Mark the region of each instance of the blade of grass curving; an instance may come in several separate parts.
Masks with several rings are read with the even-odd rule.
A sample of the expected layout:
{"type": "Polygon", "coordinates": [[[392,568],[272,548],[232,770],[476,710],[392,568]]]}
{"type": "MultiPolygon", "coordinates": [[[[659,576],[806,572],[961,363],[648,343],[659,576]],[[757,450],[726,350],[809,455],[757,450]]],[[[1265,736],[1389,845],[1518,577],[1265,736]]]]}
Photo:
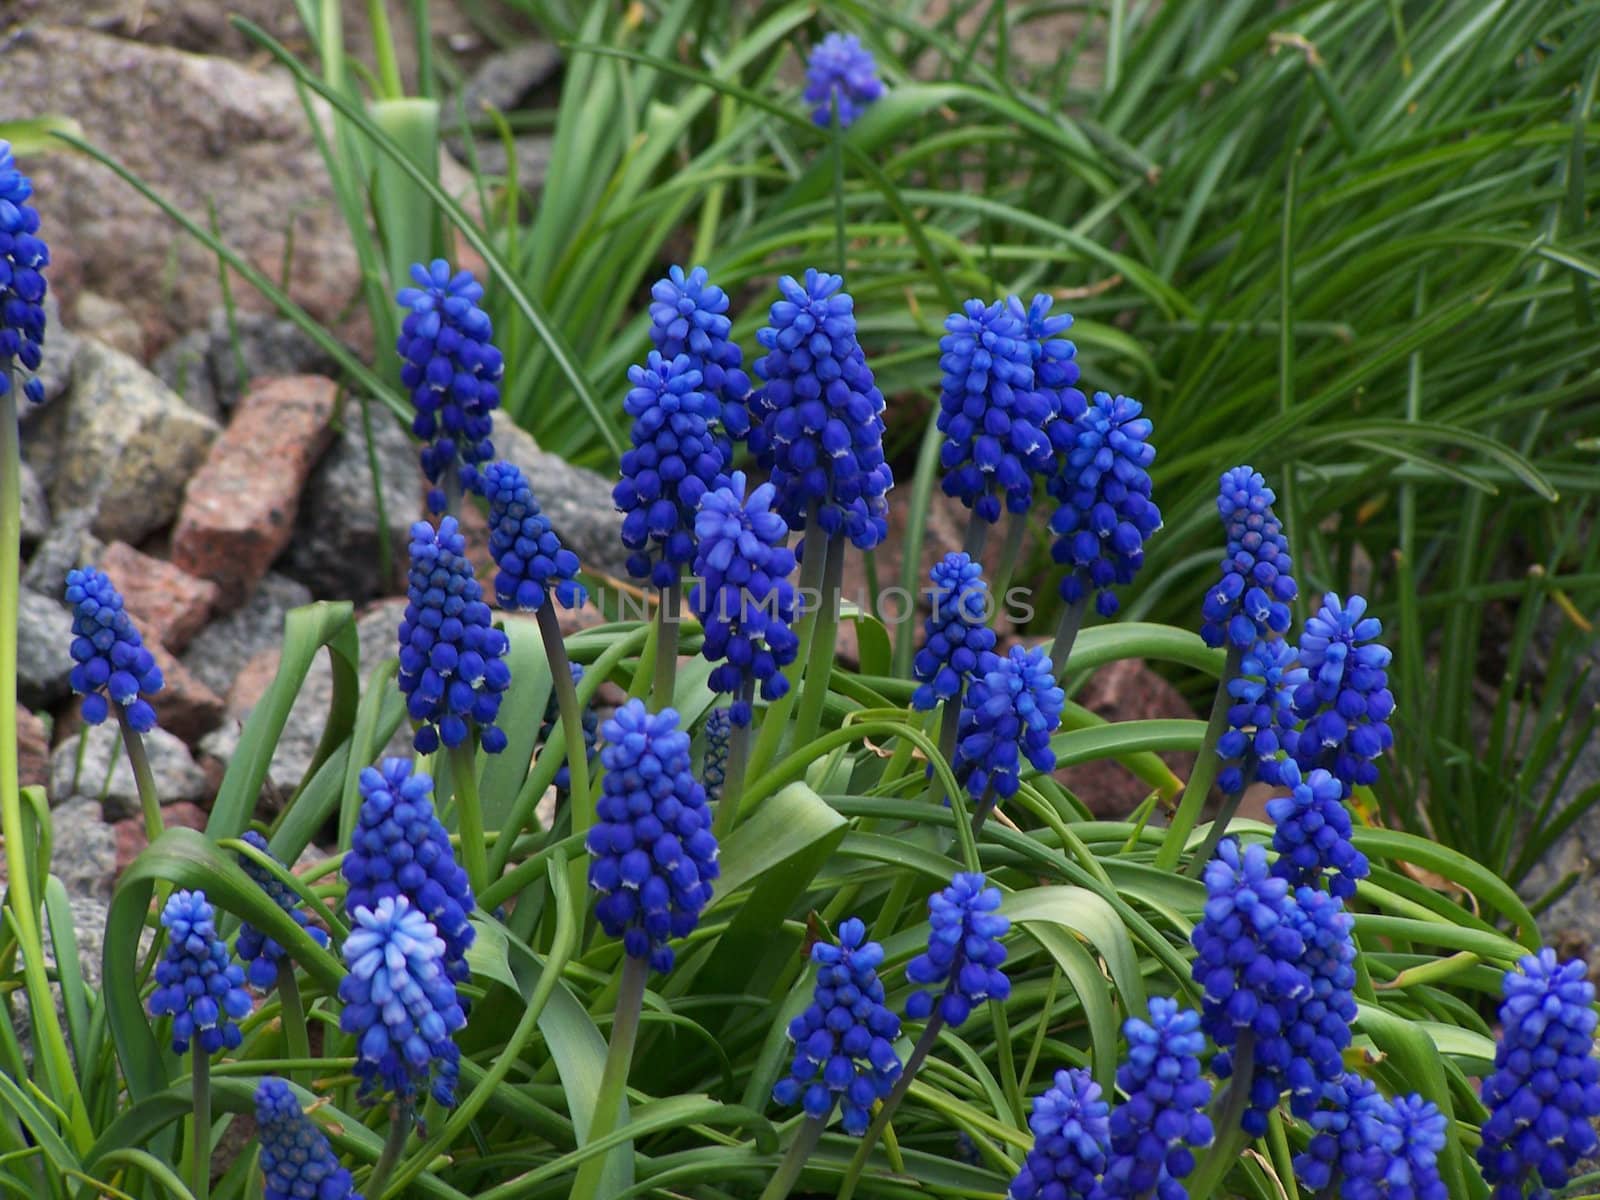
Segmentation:
{"type": "MultiPolygon", "coordinates": [[[[338,845],[347,847],[358,820],[361,797],[359,779],[361,771],[373,763],[376,752],[386,744],[406,712],[398,690],[390,686],[398,671],[398,659],[390,659],[377,666],[369,676],[356,710],[341,793],[338,845]]],[[[274,844],[285,835],[286,816],[275,833],[274,844]]],[[[286,857],[284,861],[293,861],[305,847],[284,847],[293,850],[293,857],[286,857]]]]}
{"type": "Polygon", "coordinates": [[[57,978],[81,1090],[87,1097],[89,1068],[95,1058],[90,1032],[89,997],[81,967],[73,915],[67,892],[59,877],[50,875],[43,890],[44,914],[56,963],[57,978]]]}
{"type": "Polygon", "coordinates": [[[503,700],[507,712],[520,714],[522,719],[507,724],[508,747],[499,754],[488,756],[482,770],[480,788],[485,829],[505,833],[514,801],[527,777],[534,749],[553,692],[550,669],[536,622],[530,617],[507,616],[500,621],[511,643],[506,660],[511,672],[511,684],[503,700]]]}

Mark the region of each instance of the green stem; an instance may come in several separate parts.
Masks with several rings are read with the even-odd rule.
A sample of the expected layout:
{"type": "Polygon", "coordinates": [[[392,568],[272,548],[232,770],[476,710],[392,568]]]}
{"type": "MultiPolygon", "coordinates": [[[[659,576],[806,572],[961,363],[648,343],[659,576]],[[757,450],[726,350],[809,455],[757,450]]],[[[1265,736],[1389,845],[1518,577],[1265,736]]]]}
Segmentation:
{"type": "Polygon", "coordinates": [[[827,537],[825,544],[826,556],[822,582],[820,604],[812,634],[812,639],[796,721],[794,746],[799,747],[808,744],[818,733],[835,655],[845,543],[844,537],[827,537]]]}
{"type": "Polygon", "coordinates": [[[1241,1120],[1247,1105],[1253,1073],[1254,1047],[1254,1032],[1246,1029],[1239,1034],[1233,1057],[1234,1071],[1226,1090],[1214,1105],[1213,1123],[1218,1139],[1185,1184],[1190,1195],[1198,1197],[1216,1195],[1220,1184],[1239,1157],[1249,1138],[1241,1128],[1241,1120]]]}
{"type": "Polygon", "coordinates": [[[974,510],[970,515],[964,541],[963,550],[975,561],[980,560],[987,542],[990,526],[974,510]]]}
{"type": "Polygon", "coordinates": [[[836,260],[838,274],[843,278],[846,273],[846,226],[844,196],[845,177],[843,147],[843,131],[840,124],[837,90],[830,99],[831,117],[831,133],[830,146],[832,154],[836,260]]]}
{"type": "Polygon", "coordinates": [[[826,1119],[808,1117],[802,1124],[779,1167],[761,1194],[760,1200],[786,1200],[822,1135],[826,1119]]]}
{"type": "MultiPolygon", "coordinates": [[[[278,990],[281,1006],[281,1021],[288,1058],[305,1061],[311,1058],[304,1005],[292,962],[285,956],[278,962],[278,990]]],[[[295,1072],[295,1082],[310,1088],[310,1072],[295,1072]]]]}
{"type": "MultiPolygon", "coordinates": [[[[564,641],[553,606],[547,602],[536,614],[556,697],[569,772],[569,810],[572,833],[580,837],[586,834],[593,823],[594,803],[591,797],[587,750],[582,727],[582,713],[564,641]]],[[[580,851],[573,856],[569,865],[571,884],[576,895],[584,895],[587,857],[580,851]]]]}
{"type": "Polygon", "coordinates": [[[140,734],[131,726],[125,708],[119,704],[112,704],[121,730],[123,744],[133,771],[144,817],[147,840],[154,842],[164,829],[161,807],[147,753],[140,734]]]}
{"type": "Polygon", "coordinates": [[[191,1189],[196,1200],[207,1200],[209,1190],[211,1153],[210,1140],[211,1119],[210,1056],[196,1041],[192,1069],[193,1117],[193,1136],[191,1148],[191,1189]]]}
{"type": "Polygon", "coordinates": [[[658,632],[654,665],[653,701],[656,712],[673,706],[678,652],[681,584],[676,582],[661,592],[657,615],[658,632]]]}
{"type": "Polygon", "coordinates": [[[1191,878],[1200,878],[1206,865],[1210,860],[1224,835],[1228,824],[1237,811],[1242,797],[1242,792],[1226,796],[1198,850],[1187,865],[1184,874],[1191,878]]]}
{"type": "Polygon", "coordinates": [[[488,885],[487,849],[476,772],[476,758],[473,743],[470,738],[448,751],[457,803],[457,816],[463,862],[474,892],[481,893],[488,885]]]}
{"type": "Polygon", "coordinates": [[[916,1073],[931,1051],[944,1025],[944,1019],[936,1006],[888,1096],[883,1100],[873,1121],[860,1143],[845,1173],[835,1200],[850,1200],[873,1150],[907,1092],[916,1073]]]}
{"type": "Polygon", "coordinates": [[[1010,585],[1028,529],[1028,517],[1026,512],[1012,512],[1009,516],[1007,534],[991,591],[994,599],[994,614],[997,619],[1005,601],[1005,594],[1010,585]]]}
{"type": "Polygon", "coordinates": [[[1230,643],[1202,744],[1173,819],[1156,854],[1154,865],[1160,870],[1170,873],[1175,870],[1187,839],[1196,824],[1219,766],[1215,746],[1226,728],[1230,698],[1227,685],[1238,673],[1243,653],[1241,648],[1230,643]]]}
{"type": "MultiPolygon", "coordinates": [[[[942,701],[938,747],[945,760],[953,769],[961,709],[962,695],[958,693],[942,701]]],[[[938,804],[946,799],[944,792],[944,782],[939,772],[934,772],[930,785],[929,800],[930,804],[938,804]]]]}
{"type": "Polygon", "coordinates": [[[381,99],[397,100],[403,97],[404,91],[394,47],[392,32],[388,18],[386,0],[368,0],[368,16],[373,42],[374,56],[378,71],[378,78],[382,91],[381,99]]]}
{"type": "Polygon", "coordinates": [[[365,1184],[364,1194],[375,1198],[383,1195],[383,1187],[401,1156],[412,1127],[414,1114],[411,1102],[399,1102],[391,1106],[389,1127],[380,1156],[365,1184]]]}
{"type": "Polygon", "coordinates": [[[1065,680],[1071,652],[1086,615],[1088,600],[1086,596],[1076,602],[1067,604],[1063,609],[1050,650],[1050,655],[1058,683],[1065,680]]]}
{"type": "MultiPolygon", "coordinates": [[[[789,685],[788,690],[776,703],[768,707],[763,717],[762,727],[750,756],[749,771],[752,776],[760,775],[775,757],[786,725],[797,699],[802,672],[810,656],[810,648],[821,603],[820,590],[827,554],[825,550],[807,553],[801,563],[797,594],[801,608],[797,631],[799,651],[784,673],[789,685]]],[[[801,548],[822,546],[823,536],[817,514],[814,510],[808,518],[801,548]]]]}
{"type": "MultiPolygon", "coordinates": [[[[722,793],[719,799],[713,825],[714,834],[720,843],[736,826],[748,768],[751,728],[750,724],[732,726],[730,730],[722,793]]],[[[749,704],[753,691],[753,681],[745,681],[737,699],[749,704]]]]}
{"type": "MultiPolygon", "coordinates": [[[[631,1065],[648,972],[648,960],[630,955],[625,958],[607,1055],[587,1135],[585,1142],[592,1142],[611,1133],[616,1126],[631,1065]]],[[[609,1155],[599,1154],[586,1159],[580,1169],[568,1200],[594,1200],[609,1155]]]]}

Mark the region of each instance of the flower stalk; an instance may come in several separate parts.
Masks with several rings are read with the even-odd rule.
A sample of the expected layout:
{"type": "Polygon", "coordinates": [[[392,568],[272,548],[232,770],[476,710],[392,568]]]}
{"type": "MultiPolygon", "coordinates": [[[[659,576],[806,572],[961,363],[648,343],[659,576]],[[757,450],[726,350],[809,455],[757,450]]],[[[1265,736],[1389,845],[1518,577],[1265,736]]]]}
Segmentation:
{"type": "MultiPolygon", "coordinates": [[[[634,1052],[649,968],[648,959],[629,954],[624,960],[607,1054],[586,1140],[592,1142],[606,1136],[616,1128],[634,1052]]],[[[580,1166],[569,1200],[592,1200],[596,1196],[608,1155],[591,1156],[580,1166]]]]}
{"type": "Polygon", "coordinates": [[[408,1100],[400,1100],[391,1105],[389,1126],[379,1158],[365,1185],[365,1194],[375,1199],[383,1195],[384,1186],[402,1154],[414,1122],[414,1105],[408,1100]]]}
{"type": "MultiPolygon", "coordinates": [[[[1176,869],[1188,836],[1194,829],[1219,767],[1216,745],[1227,728],[1231,697],[1227,685],[1238,673],[1244,651],[1236,644],[1230,643],[1209,719],[1195,765],[1189,777],[1172,821],[1157,852],[1155,863],[1157,869],[1170,872],[1176,869]]],[[[1198,868],[1190,871],[1194,876],[1204,869],[1205,859],[1197,855],[1198,868]]]]}
{"type": "Polygon", "coordinates": [[[457,817],[463,864],[474,892],[482,892],[489,884],[485,833],[477,779],[476,756],[471,737],[448,750],[457,805],[457,817]]]}
{"type": "Polygon", "coordinates": [[[790,1194],[812,1152],[816,1149],[826,1125],[826,1118],[807,1117],[801,1124],[794,1139],[779,1166],[761,1195],[760,1200],[785,1200],[790,1194]]]}
{"type": "Polygon", "coordinates": [[[131,725],[125,706],[113,705],[119,725],[123,744],[134,774],[144,820],[147,839],[153,843],[164,829],[161,807],[147,753],[140,733],[131,725]]]}
{"type": "Polygon", "coordinates": [[[796,717],[794,744],[801,747],[813,740],[819,730],[835,654],[839,616],[845,540],[839,536],[829,536],[824,541],[825,555],[818,611],[811,632],[811,641],[804,679],[805,683],[796,717]]]}

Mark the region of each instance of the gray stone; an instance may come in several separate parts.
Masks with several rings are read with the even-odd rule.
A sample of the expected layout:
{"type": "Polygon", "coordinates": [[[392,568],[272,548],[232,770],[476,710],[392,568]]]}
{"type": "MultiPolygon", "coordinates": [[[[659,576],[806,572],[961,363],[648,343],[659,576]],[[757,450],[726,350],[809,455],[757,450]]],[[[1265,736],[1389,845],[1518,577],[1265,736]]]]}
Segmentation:
{"type": "Polygon", "coordinates": [[[56,459],[59,467],[52,487],[56,507],[81,506],[94,510],[92,532],[100,538],[137,544],[146,535],[169,524],[177,514],[187,479],[198,467],[219,430],[217,423],[193,410],[155,376],[125,354],[87,340],[79,351],[71,394],[62,402],[67,412],[56,459]]]}
{"type": "Polygon", "coordinates": [[[116,836],[112,825],[107,823],[102,806],[95,800],[80,796],[69,800],[52,811],[52,873],[60,878],[70,896],[106,901],[110,899],[116,875],[116,836]]]}
{"type": "Polygon", "coordinates": [[[500,422],[493,433],[497,455],[517,466],[527,478],[541,508],[565,544],[578,555],[585,568],[627,580],[626,553],[620,539],[622,518],[612,499],[613,482],[595,471],[569,464],[559,456],[541,450],[529,434],[508,422],[500,422]]]}
{"type": "MultiPolygon", "coordinates": [[[[529,193],[538,193],[542,188],[548,173],[553,147],[553,140],[550,136],[541,134],[515,136],[512,144],[518,188],[529,193]]],[[[475,148],[478,168],[483,175],[509,178],[507,154],[503,142],[486,140],[478,143],[475,148]]]]}
{"type": "Polygon", "coordinates": [[[267,575],[244,606],[204,627],[191,641],[182,660],[191,673],[214,692],[225,697],[245,664],[262,651],[280,645],[283,634],[284,620],[289,610],[312,602],[312,593],[304,584],[273,571],[267,575]]]}
{"type": "Polygon", "coordinates": [[[294,323],[268,314],[236,310],[231,323],[225,308],[213,309],[205,329],[185,335],[158,355],[152,369],[194,408],[220,422],[225,420],[252,379],[263,376],[306,374],[330,376],[338,374],[337,363],[294,323]]]}
{"type": "Polygon", "coordinates": [[[521,107],[539,88],[553,80],[560,70],[562,61],[560,51],[554,44],[534,38],[527,38],[486,57],[472,73],[462,87],[459,99],[460,105],[470,119],[477,117],[485,106],[505,112],[521,107]]]}
{"type": "MultiPolygon", "coordinates": [[[[43,385],[44,397],[43,405],[48,405],[66,391],[72,380],[74,365],[81,342],[80,338],[65,327],[61,320],[58,299],[50,292],[44,302],[46,317],[46,328],[41,365],[35,374],[43,385]]],[[[29,424],[33,414],[41,411],[42,406],[25,406],[22,415],[24,428],[29,424]]]]}
{"type": "Polygon", "coordinates": [[[69,654],[72,628],[71,614],[63,604],[48,596],[23,587],[19,592],[17,689],[20,701],[30,709],[47,708],[68,694],[70,672],[73,664],[69,654]]]}
{"type": "Polygon", "coordinates": [[[24,461],[21,466],[19,481],[21,497],[21,537],[24,548],[37,544],[47,535],[50,525],[50,515],[48,502],[44,489],[30,465],[24,461]]]}
{"type": "Polygon", "coordinates": [[[46,535],[33,552],[23,577],[23,587],[54,596],[63,594],[67,572],[79,566],[97,562],[105,547],[103,542],[90,532],[96,515],[91,509],[73,508],[55,511],[53,522],[46,535]]]}
{"type": "Polygon", "coordinates": [[[390,554],[388,577],[384,576],[379,548],[380,521],[366,439],[357,405],[346,403],[343,430],[313,472],[302,497],[295,535],[278,568],[308,586],[318,599],[345,599],[360,603],[401,589],[405,574],[408,530],[420,514],[421,476],[416,447],[410,435],[387,410],[374,402],[370,414],[373,454],[379,465],[390,554]]]}
{"type": "MultiPolygon", "coordinates": [[[[142,812],[135,777],[122,747],[118,724],[109,720],[100,726],[86,726],[80,733],[66,740],[52,752],[49,797],[54,806],[76,796],[99,797],[106,821],[115,822],[142,812]],[[82,765],[78,762],[80,743],[84,744],[82,765]]],[[[141,736],[148,756],[156,792],[162,803],[201,802],[207,798],[207,777],[180,739],[158,727],[141,736]]]]}
{"type": "MultiPolygon", "coordinates": [[[[103,978],[104,933],[109,911],[107,900],[98,895],[75,894],[67,884],[69,910],[73,926],[72,932],[79,966],[85,985],[96,992],[100,989],[103,978]]],[[[8,997],[12,1020],[24,1063],[32,1066],[31,1018],[26,1001],[18,993],[8,997]]],[[[43,958],[46,966],[53,974],[58,962],[50,921],[43,921],[41,930],[44,946],[43,958]]],[[[64,1003],[58,988],[55,993],[58,1022],[64,1033],[68,1027],[64,1003]]],[[[141,933],[139,951],[141,957],[147,950],[154,935],[147,926],[141,933]]],[[[75,1059],[75,1051],[69,1035],[67,1040],[68,1054],[75,1059]]],[[[55,855],[58,862],[63,852],[58,838],[55,855]]]]}
{"type": "Polygon", "coordinates": [[[209,365],[210,333],[208,329],[199,329],[186,334],[169,344],[151,363],[151,370],[190,406],[220,424],[224,418],[223,408],[217,396],[209,365]]]}

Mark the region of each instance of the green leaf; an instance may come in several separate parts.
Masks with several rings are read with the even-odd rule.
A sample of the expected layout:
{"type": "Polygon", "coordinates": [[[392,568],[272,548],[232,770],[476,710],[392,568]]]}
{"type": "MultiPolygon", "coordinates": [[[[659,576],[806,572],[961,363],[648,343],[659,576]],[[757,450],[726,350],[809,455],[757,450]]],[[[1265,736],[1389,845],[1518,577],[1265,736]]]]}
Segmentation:
{"type": "Polygon", "coordinates": [[[553,691],[550,667],[536,621],[529,617],[507,615],[500,621],[511,643],[506,660],[511,673],[511,684],[501,703],[506,714],[517,714],[519,719],[506,721],[502,727],[507,736],[507,748],[499,754],[487,756],[481,773],[480,792],[485,830],[504,831],[534,755],[534,747],[553,691]]]}
{"type": "Polygon", "coordinates": [[[1458,884],[1513,923],[1517,930],[1517,940],[1531,952],[1543,945],[1535,920],[1513,888],[1496,874],[1454,849],[1405,832],[1375,828],[1357,827],[1351,840],[1367,857],[1394,862],[1406,862],[1433,871],[1458,884]]]}

